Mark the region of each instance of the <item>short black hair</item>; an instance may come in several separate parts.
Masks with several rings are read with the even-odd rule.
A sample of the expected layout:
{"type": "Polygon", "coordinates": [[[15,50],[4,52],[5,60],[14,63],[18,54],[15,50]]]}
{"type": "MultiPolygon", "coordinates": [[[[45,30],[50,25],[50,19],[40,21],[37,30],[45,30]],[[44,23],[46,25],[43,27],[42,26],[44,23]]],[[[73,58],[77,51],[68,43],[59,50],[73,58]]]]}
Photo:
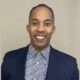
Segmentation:
{"type": "Polygon", "coordinates": [[[53,23],[54,21],[54,13],[51,7],[50,7],[45,4],[39,4],[35,6],[31,9],[31,10],[29,14],[29,20],[33,11],[34,10],[39,7],[44,7],[48,8],[51,12],[52,13],[53,23]]]}

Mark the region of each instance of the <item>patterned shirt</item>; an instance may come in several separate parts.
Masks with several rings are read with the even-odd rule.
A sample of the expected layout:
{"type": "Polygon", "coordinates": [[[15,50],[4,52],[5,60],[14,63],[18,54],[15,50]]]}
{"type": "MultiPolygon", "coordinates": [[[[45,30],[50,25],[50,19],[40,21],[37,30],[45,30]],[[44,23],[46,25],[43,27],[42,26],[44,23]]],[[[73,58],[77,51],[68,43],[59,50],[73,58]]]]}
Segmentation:
{"type": "Polygon", "coordinates": [[[26,62],[25,69],[25,80],[45,80],[46,75],[47,71],[47,70],[49,59],[50,46],[47,47],[47,48],[40,52],[36,51],[30,44],[29,49],[26,62]]]}

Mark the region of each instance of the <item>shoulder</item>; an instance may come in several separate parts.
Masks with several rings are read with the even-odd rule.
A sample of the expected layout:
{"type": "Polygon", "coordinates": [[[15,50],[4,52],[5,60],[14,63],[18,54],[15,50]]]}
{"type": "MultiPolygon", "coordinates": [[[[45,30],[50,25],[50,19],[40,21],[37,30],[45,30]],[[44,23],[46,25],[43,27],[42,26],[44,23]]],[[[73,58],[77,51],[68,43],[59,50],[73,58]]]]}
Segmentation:
{"type": "Polygon", "coordinates": [[[12,59],[25,55],[23,54],[27,53],[28,49],[28,45],[27,47],[24,47],[10,51],[6,53],[3,59],[4,61],[5,59],[8,60],[12,59]]]}
{"type": "Polygon", "coordinates": [[[76,58],[66,53],[60,51],[51,47],[51,54],[61,61],[62,59],[62,61],[71,62],[75,62],[76,60],[76,58]]]}
{"type": "MultiPolygon", "coordinates": [[[[54,56],[52,58],[53,62],[55,60],[56,65],[57,63],[57,67],[58,65],[60,69],[64,71],[69,73],[70,72],[72,76],[73,79],[75,76],[78,78],[79,72],[78,66],[76,58],[70,55],[60,51],[51,47],[51,56],[54,56]]],[[[53,64],[53,66],[54,66],[54,65],[53,64]]]]}
{"type": "Polygon", "coordinates": [[[76,58],[70,55],[65,53],[53,48],[51,48],[51,56],[54,56],[52,57],[54,62],[54,59],[56,63],[60,66],[61,64],[61,66],[65,66],[65,68],[69,68],[67,69],[72,70],[74,67],[78,72],[78,67],[77,69],[78,66],[76,58]]]}

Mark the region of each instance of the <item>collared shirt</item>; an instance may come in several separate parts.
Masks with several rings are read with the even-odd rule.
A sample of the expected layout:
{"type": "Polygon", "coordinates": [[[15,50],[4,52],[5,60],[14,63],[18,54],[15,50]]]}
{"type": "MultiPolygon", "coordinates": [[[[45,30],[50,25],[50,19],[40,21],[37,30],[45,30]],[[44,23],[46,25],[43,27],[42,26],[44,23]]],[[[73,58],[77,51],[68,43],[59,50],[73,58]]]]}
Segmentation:
{"type": "Polygon", "coordinates": [[[47,71],[48,64],[49,60],[50,46],[49,46],[45,49],[43,51],[39,52],[36,50],[30,45],[29,47],[29,51],[28,51],[26,63],[25,68],[25,80],[45,80],[46,75],[47,71]]]}

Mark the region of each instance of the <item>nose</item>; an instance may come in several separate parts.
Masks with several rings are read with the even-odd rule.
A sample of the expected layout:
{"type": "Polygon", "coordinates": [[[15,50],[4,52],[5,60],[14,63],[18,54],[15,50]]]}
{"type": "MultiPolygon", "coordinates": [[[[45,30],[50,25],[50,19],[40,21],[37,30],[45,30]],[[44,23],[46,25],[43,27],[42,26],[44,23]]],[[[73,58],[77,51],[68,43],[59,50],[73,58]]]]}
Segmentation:
{"type": "Polygon", "coordinates": [[[45,31],[45,27],[42,23],[40,24],[39,25],[37,29],[38,32],[44,32],[45,31]]]}

